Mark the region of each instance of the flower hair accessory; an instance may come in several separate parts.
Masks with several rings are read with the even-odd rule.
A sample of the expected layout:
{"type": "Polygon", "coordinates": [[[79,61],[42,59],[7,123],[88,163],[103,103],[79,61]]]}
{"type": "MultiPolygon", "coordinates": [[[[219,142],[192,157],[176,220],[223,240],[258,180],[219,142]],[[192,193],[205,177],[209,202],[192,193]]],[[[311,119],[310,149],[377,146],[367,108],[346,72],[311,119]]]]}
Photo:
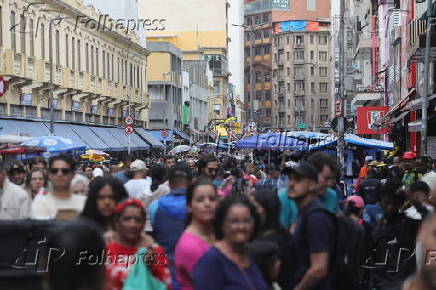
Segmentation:
{"type": "Polygon", "coordinates": [[[145,210],[145,206],[144,203],[137,199],[134,198],[130,198],[120,203],[115,207],[114,212],[115,214],[119,214],[120,213],[127,207],[133,205],[135,205],[139,207],[143,210],[145,210]]]}

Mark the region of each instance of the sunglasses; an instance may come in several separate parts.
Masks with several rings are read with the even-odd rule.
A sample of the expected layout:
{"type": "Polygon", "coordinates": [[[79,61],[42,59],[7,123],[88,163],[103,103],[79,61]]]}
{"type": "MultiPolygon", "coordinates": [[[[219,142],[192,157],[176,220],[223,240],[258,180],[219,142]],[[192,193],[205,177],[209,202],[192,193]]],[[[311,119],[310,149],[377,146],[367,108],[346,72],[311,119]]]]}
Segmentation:
{"type": "Polygon", "coordinates": [[[60,171],[63,175],[66,175],[72,172],[72,170],[67,168],[50,168],[49,170],[50,174],[56,175],[54,174],[56,174],[60,171]]]}

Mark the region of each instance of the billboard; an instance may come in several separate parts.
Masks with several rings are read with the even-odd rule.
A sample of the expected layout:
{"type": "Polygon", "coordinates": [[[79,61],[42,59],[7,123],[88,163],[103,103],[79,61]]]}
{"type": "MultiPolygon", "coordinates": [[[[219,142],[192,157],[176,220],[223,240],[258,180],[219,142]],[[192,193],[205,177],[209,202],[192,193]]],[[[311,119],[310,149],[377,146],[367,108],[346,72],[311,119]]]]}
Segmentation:
{"type": "Polygon", "coordinates": [[[368,107],[358,107],[357,112],[358,134],[386,134],[388,130],[387,128],[383,129],[378,129],[376,125],[380,123],[378,122],[386,115],[389,110],[389,106],[370,106],[368,107]]]}
{"type": "Polygon", "coordinates": [[[289,0],[273,0],[272,3],[272,8],[278,10],[289,10],[289,0]]]}

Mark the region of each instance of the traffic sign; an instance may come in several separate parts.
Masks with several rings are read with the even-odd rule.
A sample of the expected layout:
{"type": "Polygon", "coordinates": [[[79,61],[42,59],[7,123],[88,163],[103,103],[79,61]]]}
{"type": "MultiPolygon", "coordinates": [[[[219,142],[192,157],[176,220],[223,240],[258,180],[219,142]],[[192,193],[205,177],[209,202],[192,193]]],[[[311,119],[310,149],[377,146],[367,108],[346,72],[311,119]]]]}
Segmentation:
{"type": "Polygon", "coordinates": [[[163,130],[161,131],[161,135],[165,140],[167,138],[169,134],[168,130],[163,130]]]}
{"type": "Polygon", "coordinates": [[[337,99],[335,102],[335,116],[338,117],[342,116],[342,109],[343,111],[342,106],[343,108],[342,104],[342,100],[341,99],[337,99]]]}
{"type": "Polygon", "coordinates": [[[8,84],[6,80],[2,77],[0,75],[0,97],[4,95],[8,89],[8,84]]]}
{"type": "Polygon", "coordinates": [[[134,133],[134,129],[133,126],[129,125],[124,128],[124,132],[129,135],[133,133],[134,133]]]}
{"type": "Polygon", "coordinates": [[[130,116],[127,116],[125,119],[125,123],[128,125],[132,125],[134,123],[134,119],[130,116]]]}

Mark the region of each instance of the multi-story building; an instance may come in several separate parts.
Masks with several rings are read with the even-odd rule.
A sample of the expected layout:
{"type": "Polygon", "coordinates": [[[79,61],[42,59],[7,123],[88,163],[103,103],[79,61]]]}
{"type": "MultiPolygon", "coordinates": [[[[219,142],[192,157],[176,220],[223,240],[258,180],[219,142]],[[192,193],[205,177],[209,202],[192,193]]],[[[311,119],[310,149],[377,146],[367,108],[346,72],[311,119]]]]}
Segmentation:
{"type": "MultiPolygon", "coordinates": [[[[331,87],[330,78],[330,56],[331,52],[330,37],[330,27],[328,23],[322,23],[315,31],[307,30],[293,31],[274,34],[272,51],[273,55],[272,96],[273,108],[272,112],[273,120],[273,127],[291,130],[297,130],[301,129],[327,133],[331,107],[330,94],[331,87]]],[[[256,74],[256,85],[262,81],[262,75],[256,74]]],[[[262,95],[258,94],[255,98],[260,99],[262,95]]]]}
{"type": "Polygon", "coordinates": [[[32,5],[24,1],[10,1],[6,0],[1,2],[0,59],[0,74],[8,80],[9,89],[0,100],[0,116],[40,119],[49,119],[51,115],[49,105],[50,67],[50,53],[53,60],[52,72],[53,76],[54,116],[55,120],[60,120],[90,123],[120,125],[127,115],[129,100],[131,112],[137,121],[137,125],[147,126],[147,116],[148,100],[146,80],[147,58],[149,51],[141,47],[133,34],[126,36],[126,32],[113,26],[104,28],[96,26],[100,16],[91,6],[84,6],[81,1],[71,0],[52,0],[32,5]],[[51,20],[60,17],[62,19],[51,20]]]}
{"type": "Polygon", "coordinates": [[[214,92],[209,101],[209,118],[226,119],[227,113],[228,100],[226,95],[229,75],[228,67],[227,48],[228,35],[227,30],[227,24],[228,7],[226,0],[205,0],[201,1],[193,0],[180,1],[176,0],[143,0],[140,4],[140,18],[147,19],[154,18],[163,19],[164,28],[146,32],[147,42],[170,42],[183,51],[183,60],[207,60],[213,73],[214,88],[214,92]]]}
{"type": "Polygon", "coordinates": [[[149,124],[151,129],[182,129],[182,77],[182,51],[169,42],[151,42],[146,45],[151,52],[148,58],[148,71],[147,78],[150,97],[149,124]]]}
{"type": "Polygon", "coordinates": [[[210,72],[209,65],[206,60],[194,60],[190,61],[183,61],[183,69],[186,74],[186,88],[183,100],[189,102],[191,115],[190,120],[190,128],[195,130],[202,131],[206,128],[208,121],[209,93],[209,86],[210,80],[208,77],[208,72],[210,72]]]}
{"type": "Polygon", "coordinates": [[[330,0],[320,1],[315,0],[299,1],[294,1],[290,4],[289,0],[278,1],[272,0],[244,0],[245,29],[245,79],[244,92],[246,119],[250,121],[251,112],[251,108],[253,108],[257,119],[252,121],[259,121],[260,127],[274,127],[274,118],[272,114],[274,104],[272,101],[273,96],[271,80],[272,78],[272,41],[273,35],[281,25],[281,23],[293,20],[320,21],[330,21],[324,18],[330,18],[330,0]],[[254,96],[250,96],[251,83],[250,76],[250,48],[251,44],[253,47],[254,54],[253,59],[253,78],[260,80],[254,83],[254,96]]]}

